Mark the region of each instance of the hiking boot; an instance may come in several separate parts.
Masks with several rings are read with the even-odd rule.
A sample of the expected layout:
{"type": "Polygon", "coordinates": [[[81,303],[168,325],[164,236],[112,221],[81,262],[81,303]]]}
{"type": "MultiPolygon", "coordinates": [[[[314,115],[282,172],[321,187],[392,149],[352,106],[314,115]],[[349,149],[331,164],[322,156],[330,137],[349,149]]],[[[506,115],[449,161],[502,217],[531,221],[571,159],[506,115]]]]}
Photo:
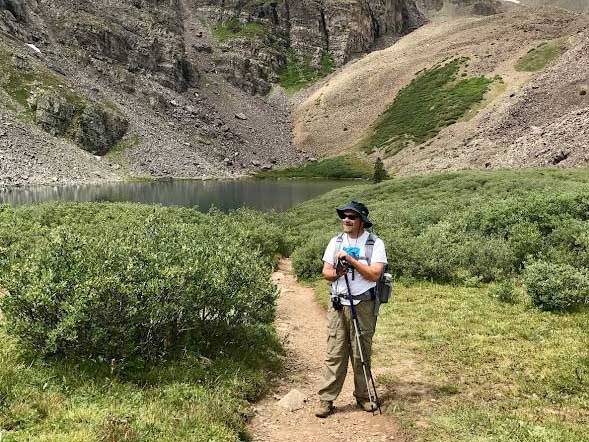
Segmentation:
{"type": "Polygon", "coordinates": [[[332,414],[335,408],[332,401],[327,401],[321,400],[320,403],[315,411],[315,416],[319,417],[320,418],[325,418],[331,414],[332,414]]]}
{"type": "Polygon", "coordinates": [[[357,406],[363,410],[367,412],[372,412],[378,409],[378,408],[376,403],[366,399],[357,399],[357,406]]]}

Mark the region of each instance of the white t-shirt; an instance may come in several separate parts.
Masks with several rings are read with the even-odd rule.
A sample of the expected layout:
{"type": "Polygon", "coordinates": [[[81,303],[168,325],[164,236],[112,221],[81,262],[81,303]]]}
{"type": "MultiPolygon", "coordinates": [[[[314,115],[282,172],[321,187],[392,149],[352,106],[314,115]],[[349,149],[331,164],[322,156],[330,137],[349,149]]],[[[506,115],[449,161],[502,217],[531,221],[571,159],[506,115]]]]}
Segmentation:
{"type": "MultiPolygon", "coordinates": [[[[350,238],[346,233],[342,234],[342,242],[337,244],[338,235],[330,240],[323,257],[323,261],[333,265],[336,252],[343,251],[347,247],[355,247],[359,248],[359,261],[367,265],[365,246],[369,236],[369,232],[365,231],[359,238],[350,238]]],[[[376,282],[365,279],[357,269],[353,273],[351,265],[348,274],[348,279],[352,296],[356,296],[366,292],[371,288],[376,286],[376,282]]],[[[380,238],[376,238],[371,257],[371,264],[378,263],[388,263],[384,243],[380,238]]],[[[331,283],[332,289],[332,293],[342,295],[342,304],[349,305],[349,301],[346,299],[348,294],[344,276],[331,283]]],[[[353,301],[356,304],[361,301],[353,301]]]]}

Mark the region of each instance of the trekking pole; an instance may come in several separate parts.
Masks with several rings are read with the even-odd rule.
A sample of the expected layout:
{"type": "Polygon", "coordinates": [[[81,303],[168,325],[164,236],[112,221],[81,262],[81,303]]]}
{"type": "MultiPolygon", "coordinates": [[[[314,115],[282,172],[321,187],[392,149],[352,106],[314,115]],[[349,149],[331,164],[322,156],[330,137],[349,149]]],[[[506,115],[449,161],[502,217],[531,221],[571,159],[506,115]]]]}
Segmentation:
{"type": "MultiPolygon", "coordinates": [[[[364,358],[359,331],[359,324],[354,303],[351,293],[347,272],[344,275],[344,277],[348,293],[348,299],[350,303],[352,318],[354,325],[357,344],[359,350],[365,381],[366,382],[369,399],[371,403],[376,403],[379,413],[382,414],[382,412],[375,384],[371,370],[364,358]],[[373,394],[371,391],[370,384],[372,384],[373,394]]],[[[376,410],[371,405],[373,416],[376,410]]]]}

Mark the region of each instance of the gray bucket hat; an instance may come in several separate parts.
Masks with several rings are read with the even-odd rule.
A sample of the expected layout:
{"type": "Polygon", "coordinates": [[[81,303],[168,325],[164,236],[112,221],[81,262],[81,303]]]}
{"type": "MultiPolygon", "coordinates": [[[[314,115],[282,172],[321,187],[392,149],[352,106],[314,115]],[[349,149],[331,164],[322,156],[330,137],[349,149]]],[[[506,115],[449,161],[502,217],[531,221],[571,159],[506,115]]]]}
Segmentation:
{"type": "Polygon", "coordinates": [[[340,219],[344,219],[344,212],[347,210],[351,210],[356,212],[360,215],[363,222],[365,228],[370,228],[373,224],[368,217],[369,211],[367,207],[362,203],[355,201],[351,201],[350,203],[342,207],[335,209],[340,219]]]}

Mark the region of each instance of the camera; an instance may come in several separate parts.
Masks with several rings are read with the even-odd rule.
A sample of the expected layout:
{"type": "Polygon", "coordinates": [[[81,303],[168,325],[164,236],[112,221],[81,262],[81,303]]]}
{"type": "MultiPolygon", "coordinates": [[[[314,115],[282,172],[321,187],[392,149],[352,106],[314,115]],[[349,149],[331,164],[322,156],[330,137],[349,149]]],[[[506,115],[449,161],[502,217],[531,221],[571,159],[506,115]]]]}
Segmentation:
{"type": "Polygon", "coordinates": [[[343,309],[343,305],[339,296],[335,295],[332,295],[331,298],[332,306],[334,310],[339,311],[343,309]]]}
{"type": "Polygon", "coordinates": [[[347,272],[348,269],[350,265],[345,258],[341,257],[342,258],[338,258],[336,265],[336,273],[338,274],[347,272]]]}

